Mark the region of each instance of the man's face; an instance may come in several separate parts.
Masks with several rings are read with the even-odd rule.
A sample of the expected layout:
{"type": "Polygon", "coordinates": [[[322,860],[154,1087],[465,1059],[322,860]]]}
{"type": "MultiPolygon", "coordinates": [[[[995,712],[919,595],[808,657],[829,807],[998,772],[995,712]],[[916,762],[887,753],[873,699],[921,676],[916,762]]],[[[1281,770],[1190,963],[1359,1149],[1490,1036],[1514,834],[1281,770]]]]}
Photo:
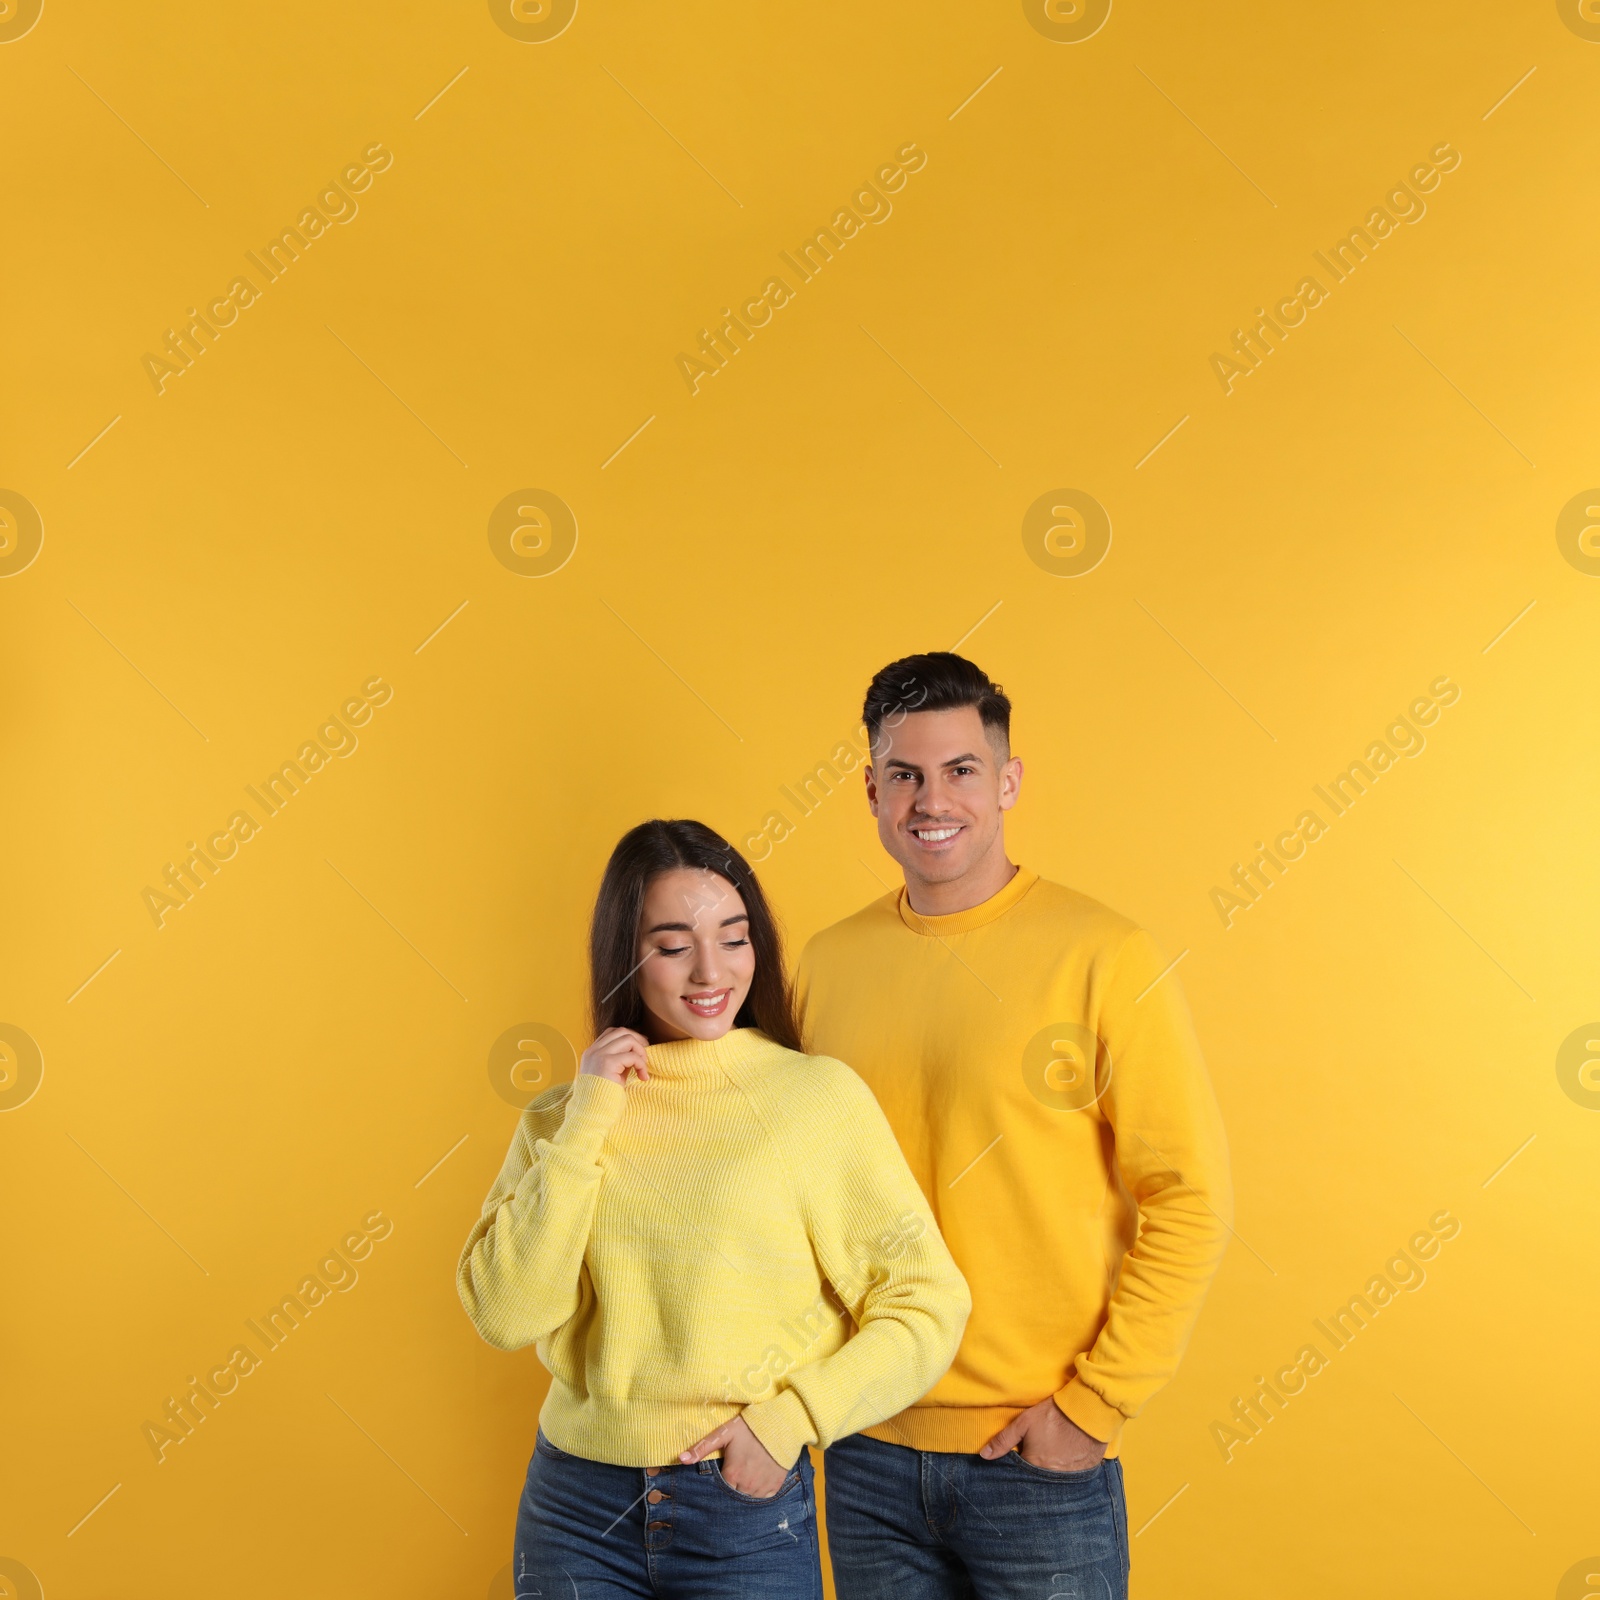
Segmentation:
{"type": "Polygon", "coordinates": [[[1003,854],[1002,817],[1017,801],[1022,773],[1022,761],[995,749],[975,707],[912,713],[881,729],[866,776],[869,801],[884,848],[898,861],[909,879],[939,885],[958,880],[998,850],[1003,854]]]}

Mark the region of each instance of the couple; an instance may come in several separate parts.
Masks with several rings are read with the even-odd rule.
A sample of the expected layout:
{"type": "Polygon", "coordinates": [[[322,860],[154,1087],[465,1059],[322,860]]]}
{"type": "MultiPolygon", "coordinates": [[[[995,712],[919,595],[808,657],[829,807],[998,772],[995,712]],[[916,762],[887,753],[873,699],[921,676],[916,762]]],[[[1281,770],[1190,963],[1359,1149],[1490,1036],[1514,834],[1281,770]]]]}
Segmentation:
{"type": "Polygon", "coordinates": [[[907,657],[878,672],[865,697],[867,801],[905,885],[811,940],[791,990],[776,924],[749,864],[698,822],[647,821],[620,841],[603,877],[589,941],[595,1037],[575,1078],[530,1105],[459,1261],[460,1297],[485,1340],[511,1350],[535,1342],[552,1379],[519,1507],[513,1575],[519,1597],[819,1600],[822,1592],[811,1446],[824,1448],[829,1552],[839,1600],[1125,1600],[1129,1544],[1118,1448],[1122,1427],[1173,1374],[1224,1245],[1231,1195],[1221,1121],[1178,984],[1149,935],[1101,905],[1009,861],[1002,827],[1023,776],[1009,743],[1010,702],[976,665],[950,652],[907,657]]]}

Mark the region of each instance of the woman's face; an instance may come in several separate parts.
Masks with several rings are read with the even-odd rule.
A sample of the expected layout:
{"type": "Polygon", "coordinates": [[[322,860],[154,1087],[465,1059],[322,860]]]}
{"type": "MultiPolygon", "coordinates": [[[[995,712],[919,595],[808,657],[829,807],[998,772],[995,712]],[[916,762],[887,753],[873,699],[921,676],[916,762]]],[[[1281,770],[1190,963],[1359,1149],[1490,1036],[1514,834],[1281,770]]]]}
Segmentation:
{"type": "Polygon", "coordinates": [[[682,867],[655,877],[646,888],[641,917],[636,984],[649,1016],[647,1030],[652,1042],[686,1039],[716,1040],[730,1031],[751,985],[756,965],[745,904],[734,886],[716,873],[682,867]]]}

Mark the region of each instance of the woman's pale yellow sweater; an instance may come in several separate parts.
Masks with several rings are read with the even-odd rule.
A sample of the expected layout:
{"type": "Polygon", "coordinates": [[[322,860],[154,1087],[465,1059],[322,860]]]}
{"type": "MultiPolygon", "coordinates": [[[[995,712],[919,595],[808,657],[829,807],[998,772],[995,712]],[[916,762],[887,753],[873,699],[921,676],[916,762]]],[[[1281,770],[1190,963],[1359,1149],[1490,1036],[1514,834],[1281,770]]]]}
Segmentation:
{"type": "Polygon", "coordinates": [[[715,1042],[687,1040],[649,1048],[650,1081],[623,1085],[589,1074],[547,1093],[528,1108],[459,1262],[458,1287],[469,1316],[488,1343],[510,1350],[534,1343],[553,1380],[539,1422],[556,1447],[584,1458],[624,1466],[660,1466],[739,1412],[774,1459],[789,1467],[808,1443],[822,1445],[900,1413],[943,1375],[959,1344],[971,1304],[967,1290],[878,1104],[861,1079],[838,1060],[790,1052],[753,1029],[737,1029],[715,1042]]]}

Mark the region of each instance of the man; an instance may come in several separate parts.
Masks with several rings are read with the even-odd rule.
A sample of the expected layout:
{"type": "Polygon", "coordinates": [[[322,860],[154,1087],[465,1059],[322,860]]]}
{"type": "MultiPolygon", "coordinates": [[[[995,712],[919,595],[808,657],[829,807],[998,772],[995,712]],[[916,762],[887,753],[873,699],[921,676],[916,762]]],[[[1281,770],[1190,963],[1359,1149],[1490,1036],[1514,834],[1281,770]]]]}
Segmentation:
{"type": "Polygon", "coordinates": [[[798,989],[809,1050],[846,1060],[874,1089],[973,1293],[974,1307],[955,1364],[917,1405],[825,1452],[829,1548],[839,1599],[1122,1600],[1127,1595],[1128,1537],[1118,1447],[1123,1426],[1173,1374],[1225,1245],[1231,1199],[1223,1126],[1178,983],[1152,938],[1124,917],[1009,860],[1002,822],[1019,797],[1023,765],[1009,750],[1010,702],[976,665],[951,653],[895,661],[872,680],[863,710],[872,748],[865,789],[884,847],[902,867],[905,885],[813,938],[802,959],[798,989]]]}

